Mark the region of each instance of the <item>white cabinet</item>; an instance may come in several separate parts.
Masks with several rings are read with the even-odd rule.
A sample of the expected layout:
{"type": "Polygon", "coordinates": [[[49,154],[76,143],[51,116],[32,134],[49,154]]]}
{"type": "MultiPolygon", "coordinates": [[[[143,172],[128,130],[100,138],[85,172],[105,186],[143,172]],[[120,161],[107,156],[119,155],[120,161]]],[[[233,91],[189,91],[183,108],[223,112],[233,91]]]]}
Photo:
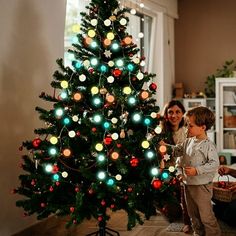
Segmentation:
{"type": "Polygon", "coordinates": [[[219,152],[228,152],[235,156],[236,156],[236,78],[216,78],[216,138],[217,148],[219,152]]]}

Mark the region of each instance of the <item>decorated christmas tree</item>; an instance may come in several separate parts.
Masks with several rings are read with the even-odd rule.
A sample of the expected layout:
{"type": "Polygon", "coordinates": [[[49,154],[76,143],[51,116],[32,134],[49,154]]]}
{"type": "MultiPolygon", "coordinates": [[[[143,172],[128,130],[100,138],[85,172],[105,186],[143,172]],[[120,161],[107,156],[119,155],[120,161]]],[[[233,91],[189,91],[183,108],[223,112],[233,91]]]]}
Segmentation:
{"type": "Polygon", "coordinates": [[[128,215],[127,229],[131,229],[138,223],[143,223],[143,215],[147,219],[156,212],[155,206],[163,208],[173,194],[172,189],[175,179],[170,176],[174,173],[174,166],[163,170],[160,165],[162,158],[169,159],[164,146],[159,150],[159,142],[166,135],[161,133],[159,109],[153,96],[156,92],[157,85],[153,82],[154,75],[143,71],[144,58],[138,55],[138,49],[126,28],[129,20],[126,15],[127,9],[121,8],[116,0],[92,0],[87,8],[89,13],[82,13],[81,32],[77,35],[78,41],[69,52],[72,59],[71,66],[65,66],[62,59],[57,60],[60,69],[54,73],[51,85],[54,89],[53,95],[42,93],[39,97],[52,104],[50,111],[36,106],[40,118],[44,123],[43,127],[35,129],[35,138],[30,141],[24,141],[20,149],[27,151],[22,156],[22,167],[25,173],[19,176],[20,186],[15,189],[16,193],[23,195],[24,199],[17,201],[17,206],[24,209],[26,215],[36,214],[39,220],[54,214],[61,216],[69,216],[67,226],[80,223],[85,219],[96,218],[101,229],[105,230],[110,211],[125,210],[128,215]]]}

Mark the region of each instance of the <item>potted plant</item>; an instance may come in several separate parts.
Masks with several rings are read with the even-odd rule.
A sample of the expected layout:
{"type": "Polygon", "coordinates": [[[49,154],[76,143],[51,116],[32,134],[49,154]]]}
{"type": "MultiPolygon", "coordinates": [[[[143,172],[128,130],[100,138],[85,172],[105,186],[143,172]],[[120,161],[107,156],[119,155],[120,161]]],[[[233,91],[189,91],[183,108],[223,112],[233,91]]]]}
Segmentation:
{"type": "Polygon", "coordinates": [[[229,61],[225,61],[222,68],[216,70],[216,73],[208,76],[207,77],[205,84],[206,85],[205,92],[206,96],[209,97],[215,97],[215,78],[220,77],[234,77],[235,75],[236,65],[233,59],[229,61]]]}

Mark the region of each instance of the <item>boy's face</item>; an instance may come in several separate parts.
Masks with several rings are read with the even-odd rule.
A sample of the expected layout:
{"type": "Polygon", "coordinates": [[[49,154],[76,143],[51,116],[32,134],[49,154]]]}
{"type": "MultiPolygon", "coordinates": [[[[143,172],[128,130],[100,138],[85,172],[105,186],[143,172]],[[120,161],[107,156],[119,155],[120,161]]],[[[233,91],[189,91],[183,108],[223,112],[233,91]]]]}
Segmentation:
{"type": "Polygon", "coordinates": [[[193,116],[189,116],[187,120],[188,134],[189,137],[193,137],[196,136],[198,138],[203,137],[201,136],[205,135],[205,125],[199,126],[198,127],[195,123],[195,117],[193,116]]]}

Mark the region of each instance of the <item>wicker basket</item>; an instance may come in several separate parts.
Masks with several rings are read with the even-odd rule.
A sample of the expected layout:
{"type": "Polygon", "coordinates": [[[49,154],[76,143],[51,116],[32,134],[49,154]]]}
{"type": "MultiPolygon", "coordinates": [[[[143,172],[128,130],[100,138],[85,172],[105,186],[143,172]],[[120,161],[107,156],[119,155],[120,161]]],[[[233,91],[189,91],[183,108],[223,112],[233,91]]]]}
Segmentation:
{"type": "Polygon", "coordinates": [[[227,175],[228,181],[224,182],[223,181],[219,181],[220,175],[218,178],[218,182],[214,182],[213,185],[213,199],[215,199],[219,201],[226,202],[230,202],[235,199],[236,199],[236,192],[232,192],[229,188],[231,186],[234,184],[235,184],[235,182],[231,182],[230,183],[229,178],[227,175]],[[221,186],[224,185],[223,187],[221,186]]]}

